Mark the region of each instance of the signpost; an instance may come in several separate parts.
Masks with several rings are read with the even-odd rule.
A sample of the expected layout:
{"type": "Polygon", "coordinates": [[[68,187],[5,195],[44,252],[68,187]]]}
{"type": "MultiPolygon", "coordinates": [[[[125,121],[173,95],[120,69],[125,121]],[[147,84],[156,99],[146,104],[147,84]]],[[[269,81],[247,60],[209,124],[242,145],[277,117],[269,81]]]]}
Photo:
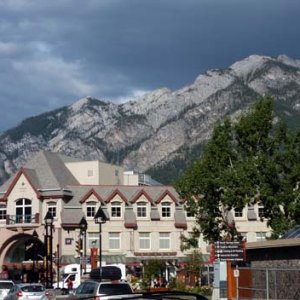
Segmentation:
{"type": "MultiPolygon", "coordinates": [[[[225,264],[227,261],[227,272],[231,272],[232,265],[231,262],[239,262],[246,261],[246,253],[245,242],[235,241],[218,241],[213,244],[212,250],[211,257],[216,262],[213,264],[225,264]]],[[[219,295],[221,300],[225,294],[227,295],[232,292],[233,285],[232,284],[232,280],[229,282],[227,282],[228,278],[232,278],[226,274],[226,278],[223,283],[220,279],[219,288],[219,295]],[[226,288],[222,288],[221,283],[226,284],[226,288]],[[228,283],[228,287],[227,284],[228,283]]],[[[238,269],[238,265],[236,263],[236,268],[233,272],[233,276],[236,282],[235,288],[236,286],[236,300],[240,299],[239,298],[239,281],[240,273],[238,269]]],[[[215,278],[218,279],[216,275],[215,273],[215,278]]],[[[227,299],[228,297],[223,298],[227,299]]]]}
{"type": "Polygon", "coordinates": [[[245,253],[245,246],[244,242],[234,241],[217,241],[215,244],[215,258],[220,261],[244,261],[246,260],[245,253]]]}

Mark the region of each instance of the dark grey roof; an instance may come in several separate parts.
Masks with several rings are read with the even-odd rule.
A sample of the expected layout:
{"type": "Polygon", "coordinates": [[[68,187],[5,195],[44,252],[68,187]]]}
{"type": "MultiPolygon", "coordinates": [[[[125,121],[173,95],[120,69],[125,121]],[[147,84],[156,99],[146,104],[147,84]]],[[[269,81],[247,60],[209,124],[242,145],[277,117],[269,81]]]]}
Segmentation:
{"type": "Polygon", "coordinates": [[[62,159],[62,155],[48,151],[40,151],[34,158],[25,165],[24,170],[31,169],[35,170],[36,181],[39,185],[35,187],[38,189],[43,189],[64,188],[66,185],[79,184],[78,182],[65,165],[62,159]]]}
{"type": "Polygon", "coordinates": [[[175,223],[175,227],[177,228],[181,228],[186,229],[187,227],[187,225],[185,213],[182,207],[176,207],[174,215],[175,223]]]}
{"type": "Polygon", "coordinates": [[[284,234],[281,238],[282,239],[289,239],[300,238],[300,225],[296,225],[296,226],[284,234]]]}
{"type": "Polygon", "coordinates": [[[137,225],[136,216],[134,212],[132,207],[125,207],[124,220],[125,221],[124,224],[126,228],[137,228],[137,225]]]}
{"type": "Polygon", "coordinates": [[[160,220],[160,215],[158,211],[158,208],[156,207],[151,207],[151,209],[150,216],[151,220],[160,220]]]}
{"type": "Polygon", "coordinates": [[[70,190],[71,190],[74,197],[65,205],[68,206],[72,206],[81,205],[80,202],[83,198],[89,191],[93,190],[105,201],[116,191],[120,192],[125,198],[129,205],[130,205],[137,195],[142,191],[143,191],[149,195],[151,203],[154,204],[156,200],[168,190],[175,198],[177,205],[180,201],[179,196],[174,188],[170,186],[127,186],[103,185],[105,186],[99,185],[95,186],[91,185],[78,185],[72,186],[70,185],[65,187],[70,190]]]}
{"type": "Polygon", "coordinates": [[[79,223],[84,214],[81,208],[80,207],[78,208],[64,208],[61,212],[62,226],[72,226],[76,227],[78,225],[79,227],[79,223]]]}
{"type": "Polygon", "coordinates": [[[257,220],[257,216],[253,206],[248,206],[248,208],[247,217],[249,221],[253,220],[257,220]]]}

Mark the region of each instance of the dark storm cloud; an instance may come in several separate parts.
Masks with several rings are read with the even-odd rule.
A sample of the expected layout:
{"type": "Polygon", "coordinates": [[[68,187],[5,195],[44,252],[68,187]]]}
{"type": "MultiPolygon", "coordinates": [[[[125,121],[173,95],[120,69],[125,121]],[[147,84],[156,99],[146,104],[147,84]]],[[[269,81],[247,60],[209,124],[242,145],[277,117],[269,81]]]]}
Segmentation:
{"type": "Polygon", "coordinates": [[[300,58],[300,44],[298,40],[300,20],[300,0],[108,0],[61,0],[57,1],[39,0],[5,0],[0,2],[0,99],[4,113],[0,122],[0,131],[14,126],[20,121],[27,117],[75,102],[79,98],[89,95],[106,100],[117,101],[130,98],[137,94],[164,86],[175,89],[191,83],[197,75],[211,68],[225,68],[236,61],[252,54],[260,54],[274,56],[285,54],[295,58],[300,58]]]}

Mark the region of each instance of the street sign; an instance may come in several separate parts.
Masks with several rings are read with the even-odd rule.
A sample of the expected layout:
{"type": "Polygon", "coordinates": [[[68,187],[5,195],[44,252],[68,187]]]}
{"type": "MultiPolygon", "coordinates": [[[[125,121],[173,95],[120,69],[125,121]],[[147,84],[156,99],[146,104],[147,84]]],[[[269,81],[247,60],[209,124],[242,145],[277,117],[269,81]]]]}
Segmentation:
{"type": "Polygon", "coordinates": [[[83,263],[90,263],[90,256],[82,256],[81,258],[80,256],[80,261],[83,263]]]}
{"type": "Polygon", "coordinates": [[[215,243],[215,258],[221,261],[243,261],[246,259],[245,256],[245,246],[244,242],[234,241],[219,241],[215,243]]]}
{"type": "Polygon", "coordinates": [[[239,277],[239,270],[238,269],[234,269],[233,275],[235,276],[233,277],[237,277],[235,278],[239,277]]]}

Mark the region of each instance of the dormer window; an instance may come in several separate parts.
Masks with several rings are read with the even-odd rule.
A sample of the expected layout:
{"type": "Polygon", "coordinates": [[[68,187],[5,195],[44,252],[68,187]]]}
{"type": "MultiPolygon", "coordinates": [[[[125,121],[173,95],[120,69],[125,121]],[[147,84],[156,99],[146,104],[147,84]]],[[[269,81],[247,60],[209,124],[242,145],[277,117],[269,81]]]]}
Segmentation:
{"type": "Polygon", "coordinates": [[[234,211],[234,216],[237,217],[243,217],[243,209],[239,208],[235,208],[234,211]]]}
{"type": "Polygon", "coordinates": [[[118,202],[115,201],[111,203],[111,217],[113,217],[117,218],[121,217],[121,204],[122,203],[118,202]]]}
{"type": "Polygon", "coordinates": [[[162,202],[161,205],[161,210],[162,208],[161,214],[162,212],[162,218],[170,218],[171,216],[171,203],[167,202],[162,202]]]}
{"type": "Polygon", "coordinates": [[[262,202],[258,202],[258,214],[259,218],[263,218],[264,216],[264,207],[262,202]]]}
{"type": "Polygon", "coordinates": [[[147,203],[145,202],[138,202],[137,205],[137,217],[142,218],[148,217],[147,216],[147,203]]]}
{"type": "Polygon", "coordinates": [[[86,213],[87,217],[94,217],[96,213],[96,211],[97,203],[93,201],[90,201],[86,203],[86,213]]]}

